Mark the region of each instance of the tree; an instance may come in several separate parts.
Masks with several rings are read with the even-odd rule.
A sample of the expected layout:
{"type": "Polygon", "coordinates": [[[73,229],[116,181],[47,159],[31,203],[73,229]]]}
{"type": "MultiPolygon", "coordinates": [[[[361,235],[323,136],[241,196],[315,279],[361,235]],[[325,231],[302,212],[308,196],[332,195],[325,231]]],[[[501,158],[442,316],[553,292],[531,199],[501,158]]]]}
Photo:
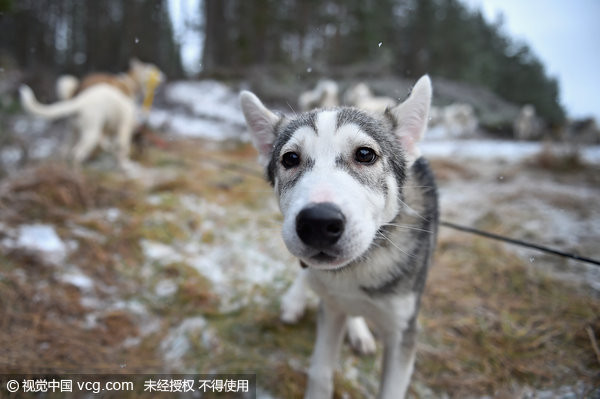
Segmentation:
{"type": "Polygon", "coordinates": [[[115,72],[122,71],[127,67],[129,59],[135,56],[147,61],[156,63],[171,78],[181,77],[183,73],[179,48],[174,39],[172,26],[168,13],[168,0],[145,0],[141,1],[115,0],[93,1],[61,0],[21,0],[8,5],[8,9],[0,20],[0,51],[15,58],[19,65],[29,71],[44,69],[56,74],[66,72],[80,74],[95,70],[102,70],[115,72]]]}

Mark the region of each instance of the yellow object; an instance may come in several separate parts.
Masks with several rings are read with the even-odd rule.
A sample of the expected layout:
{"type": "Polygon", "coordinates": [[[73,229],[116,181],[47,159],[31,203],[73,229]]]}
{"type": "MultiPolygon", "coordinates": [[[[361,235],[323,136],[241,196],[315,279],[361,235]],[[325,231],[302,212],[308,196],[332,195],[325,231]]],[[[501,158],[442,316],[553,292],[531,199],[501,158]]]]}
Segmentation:
{"type": "Polygon", "coordinates": [[[156,88],[160,82],[160,72],[155,69],[150,72],[149,77],[146,83],[146,92],[145,97],[143,101],[143,107],[146,112],[150,110],[153,102],[154,94],[156,88]]]}

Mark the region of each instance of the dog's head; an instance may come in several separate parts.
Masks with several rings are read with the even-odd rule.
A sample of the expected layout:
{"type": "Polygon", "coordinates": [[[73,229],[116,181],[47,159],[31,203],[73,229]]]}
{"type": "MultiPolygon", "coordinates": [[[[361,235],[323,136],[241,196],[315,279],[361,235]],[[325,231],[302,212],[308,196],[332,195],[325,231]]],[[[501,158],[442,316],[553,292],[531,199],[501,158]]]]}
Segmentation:
{"type": "Polygon", "coordinates": [[[279,116],[267,109],[254,94],[245,91],[240,94],[241,105],[254,143],[259,153],[259,161],[266,167],[268,177],[278,196],[280,208],[284,216],[283,237],[289,251],[307,265],[318,269],[335,269],[340,268],[361,257],[371,246],[380,228],[393,220],[400,210],[406,171],[420,155],[417,145],[426,129],[431,98],[431,81],[425,75],[417,83],[406,101],[380,115],[369,114],[354,108],[340,108],[317,110],[289,117],[279,116]]]}
{"type": "Polygon", "coordinates": [[[154,86],[155,86],[165,81],[165,76],[163,72],[155,65],[151,63],[146,63],[142,62],[135,58],[131,58],[129,65],[129,73],[130,77],[134,79],[141,87],[146,88],[149,82],[154,86]]]}

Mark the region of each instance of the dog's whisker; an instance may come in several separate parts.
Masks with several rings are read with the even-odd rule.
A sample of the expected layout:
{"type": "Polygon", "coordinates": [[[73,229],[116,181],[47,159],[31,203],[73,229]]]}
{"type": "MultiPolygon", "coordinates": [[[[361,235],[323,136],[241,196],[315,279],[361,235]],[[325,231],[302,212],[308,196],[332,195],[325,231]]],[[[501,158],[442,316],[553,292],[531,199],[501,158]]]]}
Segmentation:
{"type": "Polygon", "coordinates": [[[379,236],[383,238],[393,245],[394,247],[404,254],[412,258],[415,256],[407,252],[401,248],[388,237],[380,231],[376,233],[380,235],[379,236]]]}
{"type": "Polygon", "coordinates": [[[430,230],[424,229],[416,227],[410,225],[391,223],[385,223],[381,225],[384,226],[392,226],[401,228],[411,230],[426,232],[431,234],[433,232],[430,230]]]}
{"type": "Polygon", "coordinates": [[[290,109],[294,115],[294,116],[298,116],[297,112],[294,109],[289,102],[286,101],[287,104],[290,109]]]}
{"type": "Polygon", "coordinates": [[[432,186],[411,186],[405,185],[407,186],[403,186],[403,188],[421,188],[429,190],[434,189],[436,188],[432,186]]]}
{"type": "Polygon", "coordinates": [[[426,221],[428,221],[430,220],[426,218],[403,201],[400,199],[399,198],[399,202],[407,209],[412,213],[422,219],[426,221]]]}

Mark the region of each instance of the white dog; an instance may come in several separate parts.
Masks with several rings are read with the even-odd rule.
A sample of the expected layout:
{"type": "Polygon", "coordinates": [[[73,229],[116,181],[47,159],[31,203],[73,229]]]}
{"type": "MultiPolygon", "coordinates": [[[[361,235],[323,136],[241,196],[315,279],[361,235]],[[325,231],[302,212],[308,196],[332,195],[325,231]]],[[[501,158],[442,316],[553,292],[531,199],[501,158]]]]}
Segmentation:
{"type": "Polygon", "coordinates": [[[354,106],[358,108],[369,112],[382,113],[388,108],[392,108],[396,105],[396,101],[392,97],[378,96],[374,95],[369,87],[364,83],[359,83],[347,90],[344,96],[344,100],[347,105],[354,106]]]}
{"type": "Polygon", "coordinates": [[[88,76],[80,82],[74,77],[67,75],[60,78],[57,83],[57,89],[59,96],[64,100],[48,105],[40,104],[36,99],[31,89],[24,84],[20,89],[20,95],[22,106],[29,112],[35,115],[49,119],[53,119],[74,116],[75,127],[79,134],[79,140],[73,150],[73,161],[79,164],[87,159],[99,143],[105,148],[111,148],[103,134],[114,137],[116,144],[116,154],[120,165],[124,166],[129,157],[131,142],[137,123],[137,95],[143,93],[146,88],[152,89],[164,79],[164,75],[154,65],[142,63],[132,59],[129,72],[121,75],[95,74],[88,76]]]}
{"type": "Polygon", "coordinates": [[[334,107],[339,105],[338,94],[339,89],[337,83],[332,80],[320,80],[314,89],[305,92],[300,95],[298,101],[301,111],[308,111],[315,108],[327,108],[334,107]]]}

